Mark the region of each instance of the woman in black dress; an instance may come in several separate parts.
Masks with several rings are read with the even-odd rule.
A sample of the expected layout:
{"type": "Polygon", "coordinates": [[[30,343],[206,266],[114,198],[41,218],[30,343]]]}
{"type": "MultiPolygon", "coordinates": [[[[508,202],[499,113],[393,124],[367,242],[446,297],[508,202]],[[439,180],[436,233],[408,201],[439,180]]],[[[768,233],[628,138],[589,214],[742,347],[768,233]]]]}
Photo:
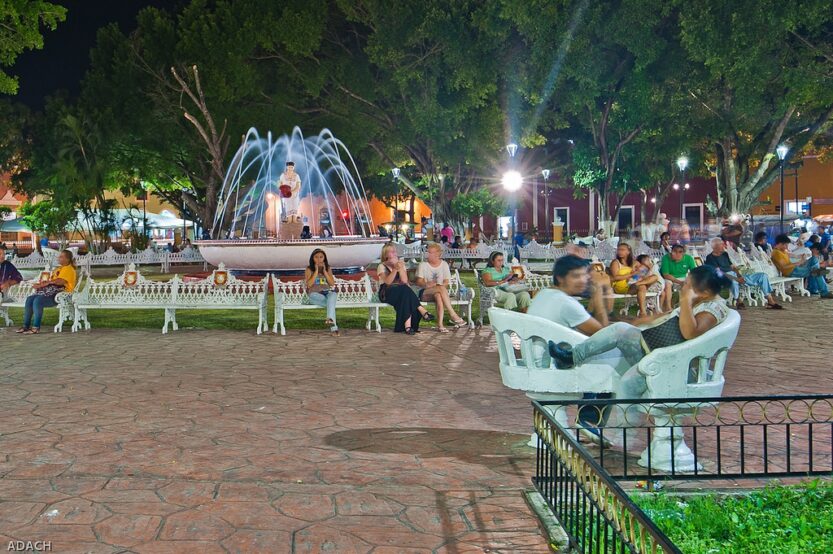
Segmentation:
{"type": "Polygon", "coordinates": [[[418,332],[420,320],[432,321],[434,317],[423,308],[417,296],[408,284],[408,277],[404,261],[399,259],[396,249],[391,242],[382,247],[381,262],[377,269],[377,277],[379,284],[379,296],[380,300],[394,307],[396,312],[396,319],[394,332],[402,332],[412,335],[418,332]]]}

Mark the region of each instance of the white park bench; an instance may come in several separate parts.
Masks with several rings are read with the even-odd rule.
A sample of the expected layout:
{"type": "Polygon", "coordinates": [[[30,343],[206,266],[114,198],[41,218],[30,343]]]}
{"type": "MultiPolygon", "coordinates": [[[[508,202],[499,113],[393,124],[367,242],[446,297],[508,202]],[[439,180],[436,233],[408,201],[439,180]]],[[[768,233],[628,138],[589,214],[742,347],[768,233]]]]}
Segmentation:
{"type": "MultiPolygon", "coordinates": [[[[360,280],[335,279],[335,289],[338,294],[336,309],[354,308],[361,308],[368,309],[367,330],[371,330],[374,321],[377,332],[381,332],[381,326],[379,322],[379,308],[391,307],[374,297],[374,287],[369,277],[366,273],[360,280]]],[[[322,306],[310,304],[303,280],[283,281],[272,273],[272,281],[274,297],[274,317],[273,332],[286,335],[284,311],[289,310],[310,310],[314,309],[325,310],[322,306]]]]}
{"type": "MultiPolygon", "coordinates": [[[[374,321],[377,332],[381,332],[379,317],[379,310],[385,308],[392,308],[392,306],[379,300],[377,290],[377,284],[366,274],[361,280],[348,280],[336,278],[335,289],[338,294],[336,309],[349,309],[364,308],[368,309],[367,330],[371,330],[374,321]]],[[[275,299],[273,332],[286,335],[284,310],[313,309],[325,310],[322,306],[310,304],[303,280],[283,281],[276,276],[272,275],[273,288],[275,299]]],[[[474,292],[464,288],[458,271],[455,270],[449,283],[449,295],[454,306],[462,306],[463,315],[471,328],[475,326],[472,317],[472,309],[474,292]]],[[[430,302],[421,302],[427,306],[430,302]]]]}
{"type": "MultiPolygon", "coordinates": [[[[497,341],[501,378],[506,387],[526,392],[527,397],[537,400],[579,400],[586,393],[612,392],[622,398],[620,374],[628,367],[617,349],[591,359],[592,363],[565,370],[557,369],[549,355],[547,344],[550,340],[574,345],[587,340],[587,336],[546,319],[491,307],[489,317],[497,341]]],[[[645,378],[647,390],[640,396],[648,401],[653,398],[716,398],[721,395],[725,383],[723,372],[728,353],[736,338],[740,324],[740,315],[731,309],[726,320],[703,335],[674,346],[654,350],[636,364],[636,371],[645,378]]],[[[672,406],[646,402],[642,409],[653,419],[656,427],[652,436],[650,466],[655,470],[670,471],[673,466],[676,471],[693,471],[696,463],[693,454],[685,443],[681,424],[694,410],[704,407],[703,403],[676,403],[672,406]]],[[[544,406],[559,424],[568,428],[568,415],[563,406],[544,406]]],[[[648,451],[647,447],[638,463],[648,466],[648,451]]],[[[530,445],[537,440],[534,434],[530,445]]]]}
{"type": "Polygon", "coordinates": [[[165,319],[162,331],[166,335],[170,326],[177,331],[176,312],[180,310],[258,310],[258,335],[268,329],[267,314],[268,276],[257,282],[239,280],[229,273],[222,264],[203,280],[183,282],[178,275],[168,281],[153,281],[144,278],[132,263],[127,269],[116,281],[97,282],[92,279],[74,298],[74,320],[72,330],[91,329],[86,313],[92,309],[137,309],[164,310],[165,319]]]}
{"type": "MultiPolygon", "coordinates": [[[[5,321],[6,327],[14,324],[8,313],[9,308],[25,308],[25,300],[36,291],[32,286],[41,280],[49,278],[50,272],[48,265],[36,279],[21,282],[11,287],[0,300],[0,315],[5,321]]],[[[73,293],[60,292],[55,296],[58,312],[58,323],[53,327],[54,332],[62,332],[64,322],[73,319],[74,310],[73,299],[85,285],[86,272],[78,269],[78,279],[73,293]]]]}

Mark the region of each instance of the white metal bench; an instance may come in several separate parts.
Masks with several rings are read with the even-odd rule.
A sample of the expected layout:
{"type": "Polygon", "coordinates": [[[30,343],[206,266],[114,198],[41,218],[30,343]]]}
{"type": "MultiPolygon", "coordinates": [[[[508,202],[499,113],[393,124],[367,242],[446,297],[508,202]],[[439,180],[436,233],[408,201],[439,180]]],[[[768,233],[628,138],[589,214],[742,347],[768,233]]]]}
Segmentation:
{"type": "Polygon", "coordinates": [[[170,327],[177,331],[176,311],[181,310],[218,310],[258,310],[258,335],[269,328],[266,314],[268,286],[268,276],[256,282],[238,280],[226,270],[222,264],[205,279],[192,282],[183,282],[178,275],[168,281],[155,281],[144,279],[133,263],[116,281],[97,282],[92,279],[74,298],[74,319],[72,330],[91,329],[86,313],[91,309],[139,309],[164,310],[165,319],[162,331],[165,335],[170,327]]]}
{"type": "MultiPolygon", "coordinates": [[[[367,330],[371,330],[374,321],[377,332],[381,332],[381,326],[379,322],[379,309],[390,306],[374,298],[374,288],[369,276],[365,274],[360,280],[335,279],[335,289],[338,294],[336,309],[355,308],[368,308],[367,330]]],[[[322,306],[310,304],[303,280],[287,281],[280,280],[276,275],[272,274],[272,281],[274,297],[274,323],[272,329],[274,333],[286,334],[284,314],[285,310],[314,309],[325,310],[322,306]]]]}
{"type": "MultiPolygon", "coordinates": [[[[374,323],[377,332],[382,332],[378,312],[383,308],[393,308],[388,304],[378,300],[377,285],[366,274],[361,280],[348,280],[336,278],[335,289],[338,294],[336,309],[349,309],[364,308],[368,309],[367,330],[371,330],[374,323]]],[[[273,332],[286,335],[284,310],[311,309],[326,309],[321,306],[309,303],[306,287],[302,280],[284,281],[272,274],[272,281],[275,298],[273,332]]],[[[472,317],[473,291],[463,288],[459,273],[455,270],[449,283],[449,295],[454,306],[461,306],[470,327],[475,327],[472,317]],[[468,290],[469,294],[462,294],[463,290],[468,290]]],[[[431,302],[421,302],[427,306],[431,302]]]]}
{"type": "MultiPolygon", "coordinates": [[[[488,313],[497,340],[502,381],[509,388],[525,391],[529,398],[548,400],[578,400],[586,393],[612,392],[621,394],[622,381],[619,376],[628,366],[617,349],[592,359],[593,363],[566,370],[555,369],[547,349],[547,341],[566,342],[573,345],[587,340],[587,336],[545,319],[492,307],[488,313]],[[513,341],[520,341],[520,350],[515,349],[513,341]]],[[[737,336],[741,317],[736,311],[730,310],[727,320],[702,335],[675,346],[653,350],[636,365],[636,371],[645,378],[647,389],[641,396],[647,400],[653,398],[708,398],[721,396],[725,381],[723,373],[728,353],[737,336]]],[[[705,405],[700,403],[666,405],[645,403],[643,410],[654,419],[656,427],[651,444],[651,468],[668,472],[672,466],[678,471],[694,471],[694,457],[684,440],[681,424],[693,411],[705,405]]],[[[568,427],[567,414],[563,407],[546,407],[558,423],[568,427]]],[[[647,447],[639,463],[648,466],[647,447]]]]}
{"type": "MultiPolygon", "coordinates": [[[[26,299],[35,292],[33,285],[43,279],[48,279],[50,272],[48,265],[37,279],[22,282],[12,286],[0,300],[0,315],[4,320],[6,326],[12,326],[13,322],[8,313],[9,308],[25,308],[26,299]]],[[[74,315],[73,298],[85,284],[86,272],[78,270],[78,279],[73,293],[62,292],[55,296],[58,312],[58,323],[53,327],[54,332],[62,332],[64,322],[72,320],[74,315]]]]}

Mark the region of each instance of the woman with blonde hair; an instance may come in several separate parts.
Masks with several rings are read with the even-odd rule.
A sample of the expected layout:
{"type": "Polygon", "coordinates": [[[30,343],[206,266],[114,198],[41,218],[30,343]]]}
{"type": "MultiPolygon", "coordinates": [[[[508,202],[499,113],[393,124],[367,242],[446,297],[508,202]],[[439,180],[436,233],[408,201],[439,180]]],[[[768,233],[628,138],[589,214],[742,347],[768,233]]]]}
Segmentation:
{"type": "Polygon", "coordinates": [[[421,288],[419,296],[420,300],[433,300],[437,307],[437,330],[442,333],[449,333],[444,326],[444,313],[447,308],[455,329],[465,326],[465,321],[454,311],[448,292],[448,288],[451,278],[451,273],[448,263],[441,259],[442,255],[442,246],[432,241],[427,247],[427,260],[420,263],[416,273],[416,285],[421,288]]]}
{"type": "Polygon", "coordinates": [[[421,320],[431,321],[435,318],[421,306],[419,298],[409,286],[407,271],[404,261],[399,258],[395,245],[392,243],[388,243],[383,246],[377,271],[377,278],[379,285],[378,294],[380,300],[394,307],[396,312],[396,319],[394,332],[403,332],[409,335],[413,335],[419,331],[419,324],[421,320]]]}

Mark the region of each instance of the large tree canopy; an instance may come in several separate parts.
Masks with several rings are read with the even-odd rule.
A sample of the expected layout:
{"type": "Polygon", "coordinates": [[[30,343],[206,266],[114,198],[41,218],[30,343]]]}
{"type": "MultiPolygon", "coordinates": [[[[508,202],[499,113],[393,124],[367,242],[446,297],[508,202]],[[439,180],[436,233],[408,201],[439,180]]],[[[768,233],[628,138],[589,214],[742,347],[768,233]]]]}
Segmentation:
{"type": "MultiPolygon", "coordinates": [[[[64,21],[66,12],[65,7],[43,0],[6,0],[0,3],[0,67],[11,67],[22,52],[29,49],[39,49],[43,47],[42,29],[54,30],[60,22],[64,21]]],[[[7,73],[4,69],[0,69],[0,93],[13,94],[18,91],[18,82],[17,78],[7,73]]]]}
{"type": "MultiPolygon", "coordinates": [[[[185,203],[189,216],[207,224],[212,218],[223,177],[238,140],[250,125],[280,134],[299,124],[307,135],[327,126],[351,148],[363,176],[389,174],[390,167],[404,167],[402,185],[433,208],[437,220],[455,220],[469,209],[453,197],[489,187],[508,161],[503,146],[511,139],[522,145],[516,164],[536,173],[544,166],[558,169],[559,184],[598,192],[603,219],[613,219],[627,192],[640,191],[662,203],[674,179],[674,159],[685,153],[693,161],[688,174],[713,174],[718,182],[718,210],[723,214],[748,211],[776,174],[775,146],[788,141],[793,156],[828,137],[833,103],[833,13],[825,0],[801,0],[788,4],[765,0],[683,2],[679,0],[431,0],[393,3],[381,0],[291,0],[279,3],[254,0],[192,0],[175,12],[149,8],[139,14],[136,31],[126,35],[113,25],[101,30],[79,101],[69,109],[83,133],[94,129],[97,136],[84,139],[97,145],[95,187],[144,185],[176,204],[185,203]]],[[[36,135],[38,141],[58,141],[44,149],[59,151],[63,138],[51,131],[36,135]]],[[[11,150],[24,150],[6,133],[11,150]]]]}

